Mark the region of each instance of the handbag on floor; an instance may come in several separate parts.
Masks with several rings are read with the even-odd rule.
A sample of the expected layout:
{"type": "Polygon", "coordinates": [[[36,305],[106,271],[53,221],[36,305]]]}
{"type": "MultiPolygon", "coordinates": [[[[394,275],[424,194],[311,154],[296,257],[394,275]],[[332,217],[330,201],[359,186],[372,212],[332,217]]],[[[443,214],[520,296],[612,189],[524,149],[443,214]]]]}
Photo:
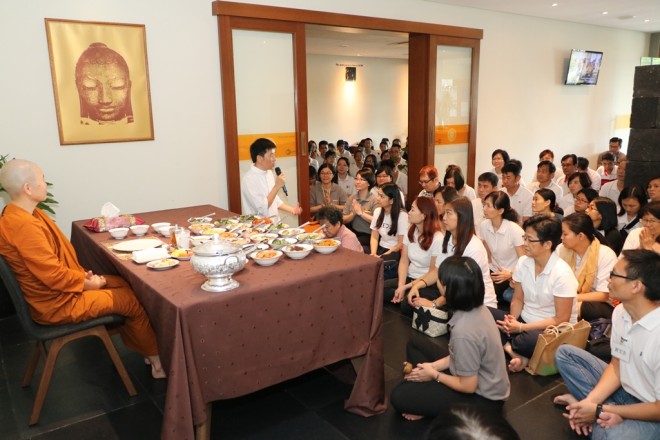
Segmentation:
{"type": "Polygon", "coordinates": [[[571,324],[566,322],[562,323],[557,326],[549,326],[545,329],[544,333],[540,334],[536,344],[535,349],[526,369],[529,374],[536,375],[547,376],[557,374],[557,370],[554,361],[555,352],[560,345],[565,344],[573,345],[584,350],[591,328],[589,322],[582,320],[575,324],[571,324]]]}
{"type": "Polygon", "coordinates": [[[443,309],[421,306],[414,309],[412,324],[413,328],[429,336],[434,337],[445,335],[448,331],[447,324],[449,320],[449,313],[443,309]]]}

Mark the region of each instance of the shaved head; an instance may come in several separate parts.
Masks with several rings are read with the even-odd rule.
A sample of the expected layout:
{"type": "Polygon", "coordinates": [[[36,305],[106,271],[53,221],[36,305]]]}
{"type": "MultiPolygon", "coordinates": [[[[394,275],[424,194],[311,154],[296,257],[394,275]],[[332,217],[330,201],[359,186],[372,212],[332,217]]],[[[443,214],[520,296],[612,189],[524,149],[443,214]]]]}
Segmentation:
{"type": "Polygon", "coordinates": [[[16,197],[20,194],[23,187],[26,183],[34,184],[41,171],[38,165],[30,161],[18,159],[14,159],[6,163],[0,170],[0,184],[2,186],[12,199],[16,197]]]}

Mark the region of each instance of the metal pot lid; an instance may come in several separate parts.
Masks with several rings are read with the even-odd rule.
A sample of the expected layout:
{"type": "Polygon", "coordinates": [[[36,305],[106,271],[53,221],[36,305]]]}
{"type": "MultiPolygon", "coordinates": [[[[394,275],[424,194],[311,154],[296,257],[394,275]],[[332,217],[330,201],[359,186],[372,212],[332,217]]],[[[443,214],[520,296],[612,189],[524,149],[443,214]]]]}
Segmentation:
{"type": "Polygon", "coordinates": [[[192,250],[195,255],[204,256],[219,256],[236,254],[241,251],[241,246],[238,245],[219,238],[218,234],[213,234],[212,239],[201,245],[194,247],[192,250]]]}

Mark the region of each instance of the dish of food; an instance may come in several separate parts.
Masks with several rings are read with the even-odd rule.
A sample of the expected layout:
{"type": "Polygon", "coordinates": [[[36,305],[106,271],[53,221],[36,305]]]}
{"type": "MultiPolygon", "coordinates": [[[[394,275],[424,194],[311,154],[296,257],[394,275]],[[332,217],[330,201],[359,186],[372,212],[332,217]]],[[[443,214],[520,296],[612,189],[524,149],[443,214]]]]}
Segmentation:
{"type": "Polygon", "coordinates": [[[146,264],[147,267],[154,270],[165,270],[170,269],[178,265],[179,261],[170,258],[168,259],[164,259],[152,261],[146,264]]]}
{"type": "Polygon", "coordinates": [[[257,242],[261,242],[277,238],[278,236],[277,234],[271,233],[264,233],[262,234],[257,234],[251,235],[249,236],[252,241],[257,242]]]}
{"type": "Polygon", "coordinates": [[[252,224],[256,226],[257,225],[267,225],[272,224],[272,219],[265,217],[263,218],[257,218],[252,221],[252,224]]]}
{"type": "Polygon", "coordinates": [[[130,252],[153,248],[163,245],[163,243],[160,239],[146,238],[144,239],[138,239],[125,241],[112,246],[112,250],[123,252],[130,252]]]}
{"type": "Polygon", "coordinates": [[[341,244],[340,240],[330,239],[322,239],[317,241],[313,244],[316,251],[322,254],[329,254],[335,251],[341,244]]]}
{"type": "Polygon", "coordinates": [[[226,241],[239,245],[243,245],[251,243],[251,240],[247,238],[239,237],[229,237],[231,238],[227,238],[226,241]]]}
{"type": "Polygon", "coordinates": [[[251,254],[251,258],[259,265],[264,266],[270,266],[275,264],[279,259],[282,255],[282,251],[272,250],[261,250],[255,252],[251,254]]]}
{"type": "Polygon", "coordinates": [[[212,222],[212,218],[208,216],[203,216],[205,217],[191,217],[187,220],[191,224],[204,223],[210,223],[212,222]]]}
{"type": "Polygon", "coordinates": [[[284,223],[274,223],[270,225],[269,229],[272,230],[277,230],[286,229],[290,227],[288,224],[284,223]]]}
{"type": "Polygon", "coordinates": [[[171,257],[181,261],[186,261],[190,260],[193,255],[192,251],[190,250],[181,249],[177,249],[173,251],[170,253],[171,257]]]}
{"type": "MultiPolygon", "coordinates": [[[[201,233],[203,235],[209,235],[218,234],[218,235],[222,234],[227,233],[225,228],[208,227],[204,229],[203,229],[201,233]]],[[[235,237],[238,235],[236,234],[232,235],[231,236],[235,237]]]]}
{"type": "Polygon", "coordinates": [[[309,254],[313,248],[310,244],[295,244],[293,245],[284,246],[281,250],[290,258],[293,259],[302,259],[309,255],[309,254]]]}
{"type": "Polygon", "coordinates": [[[278,254],[276,251],[272,250],[261,250],[263,251],[258,251],[253,254],[255,259],[256,258],[272,258],[277,256],[278,254]]]}
{"type": "Polygon", "coordinates": [[[291,245],[297,243],[297,239],[290,237],[283,237],[281,238],[275,238],[271,240],[269,240],[269,243],[273,246],[282,246],[291,245]]]}
{"type": "Polygon", "coordinates": [[[324,239],[317,241],[314,246],[327,246],[331,247],[333,246],[337,246],[341,244],[338,240],[330,239],[324,239]]]}
{"type": "MultiPolygon", "coordinates": [[[[189,229],[193,234],[200,235],[207,229],[211,229],[215,227],[213,223],[203,222],[205,223],[200,223],[190,224],[189,229]]],[[[222,228],[217,228],[220,229],[224,229],[222,228]]]]}
{"type": "Polygon", "coordinates": [[[249,214],[251,215],[241,215],[237,217],[238,222],[251,222],[256,219],[261,218],[260,216],[249,214]]]}
{"type": "Polygon", "coordinates": [[[223,218],[216,220],[214,223],[215,226],[220,227],[232,227],[239,223],[237,219],[233,218],[223,218]]]}
{"type": "Polygon", "coordinates": [[[317,233],[304,233],[296,236],[299,242],[300,241],[308,241],[319,240],[324,238],[324,235],[317,233]]]}
{"type": "Polygon", "coordinates": [[[278,232],[282,236],[297,236],[297,235],[305,233],[305,230],[301,228],[286,228],[288,229],[283,229],[278,232]]]}

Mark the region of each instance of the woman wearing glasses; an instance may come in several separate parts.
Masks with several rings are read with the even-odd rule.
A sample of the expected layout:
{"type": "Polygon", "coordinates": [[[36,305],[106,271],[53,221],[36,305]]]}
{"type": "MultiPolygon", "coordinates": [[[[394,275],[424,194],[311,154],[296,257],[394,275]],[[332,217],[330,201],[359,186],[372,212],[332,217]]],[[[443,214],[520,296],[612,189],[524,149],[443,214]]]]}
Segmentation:
{"type": "Polygon", "coordinates": [[[420,169],[419,174],[419,179],[418,183],[421,185],[422,189],[417,197],[428,197],[432,198],[435,190],[442,186],[439,181],[439,176],[438,171],[435,167],[430,165],[426,165],[420,169]]]}
{"type": "Polygon", "coordinates": [[[644,206],[640,213],[642,228],[632,230],[628,235],[623,246],[623,250],[634,249],[645,249],[660,252],[660,244],[657,242],[660,241],[660,201],[653,201],[644,206]]]}
{"type": "Polygon", "coordinates": [[[521,372],[527,365],[536,345],[538,337],[548,325],[558,325],[563,322],[577,323],[577,281],[569,265],[554,252],[561,240],[561,222],[544,215],[530,217],[523,225],[525,256],[520,257],[514,271],[513,279],[516,283],[509,313],[490,308],[500,332],[504,350],[511,358],[508,367],[511,372],[521,372]]]}
{"type": "Polygon", "coordinates": [[[574,208],[574,212],[585,213],[588,206],[590,202],[598,196],[598,192],[591,188],[583,188],[577,192],[575,197],[574,208]]]}
{"type": "Polygon", "coordinates": [[[324,162],[319,168],[318,173],[319,182],[310,189],[310,211],[313,215],[324,206],[334,206],[343,211],[347,197],[343,189],[332,181],[335,175],[333,166],[324,162]]]}
{"type": "Polygon", "coordinates": [[[559,203],[559,206],[564,210],[564,215],[568,215],[575,212],[575,197],[580,190],[584,188],[589,188],[591,185],[591,180],[588,174],[585,172],[578,171],[567,177],[569,192],[564,194],[564,196],[559,203]]]}
{"type": "Polygon", "coordinates": [[[609,300],[609,291],[608,286],[609,274],[617,261],[617,257],[614,251],[607,246],[600,243],[595,236],[595,230],[592,220],[586,213],[574,213],[562,219],[562,243],[557,248],[557,254],[571,267],[578,281],[577,295],[578,307],[578,315],[589,322],[599,318],[611,318],[613,307],[609,300]]]}

